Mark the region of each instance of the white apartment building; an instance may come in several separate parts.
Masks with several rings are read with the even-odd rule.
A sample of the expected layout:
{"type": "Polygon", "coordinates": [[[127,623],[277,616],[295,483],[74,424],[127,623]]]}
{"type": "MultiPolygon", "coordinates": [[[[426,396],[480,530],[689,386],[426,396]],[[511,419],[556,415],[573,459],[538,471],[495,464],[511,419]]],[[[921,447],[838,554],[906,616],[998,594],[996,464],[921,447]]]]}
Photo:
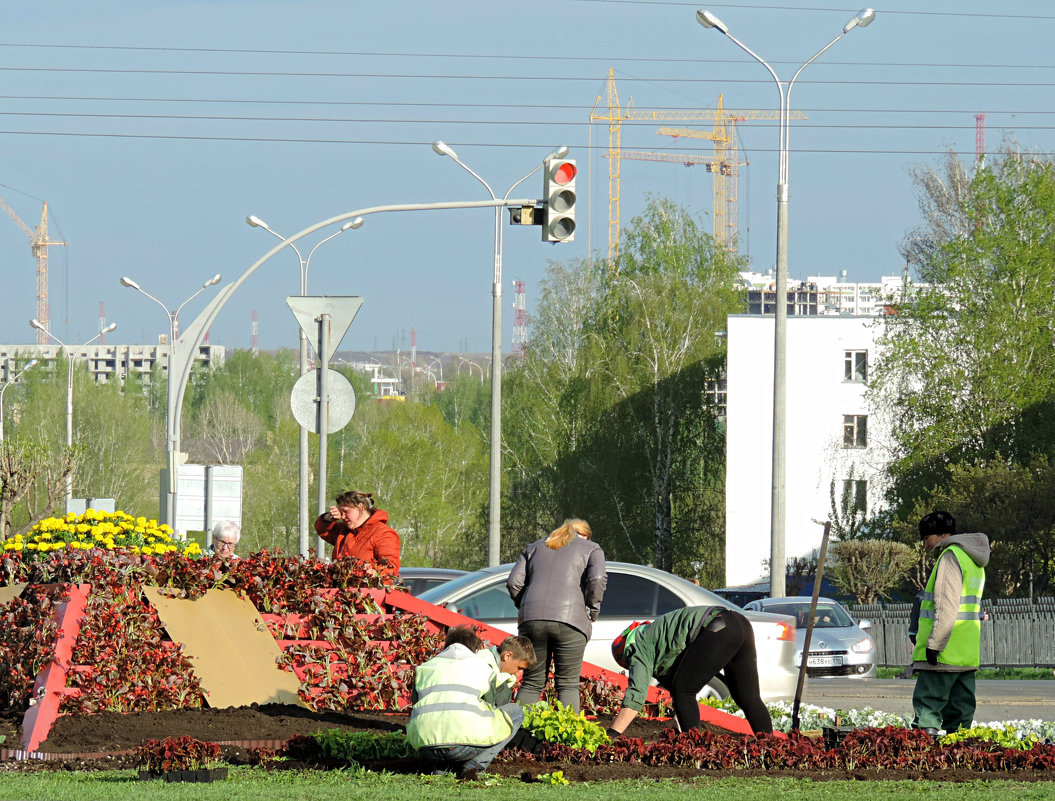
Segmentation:
{"type": "MultiPolygon", "coordinates": [[[[148,384],[155,364],[159,366],[164,377],[168,364],[168,345],[163,343],[158,345],[117,345],[95,344],[70,348],[77,369],[87,368],[98,384],[116,379],[123,382],[129,374],[139,374],[148,384]]],[[[34,359],[50,368],[57,360],[65,361],[67,356],[63,348],[55,344],[44,345],[30,344],[0,345],[0,380],[5,383],[15,376],[29,360],[34,359]]],[[[226,348],[222,346],[202,344],[194,360],[196,365],[211,369],[224,365],[226,348]]]]}
{"type": "MultiPolygon", "coordinates": [[[[873,364],[881,320],[876,315],[789,315],[787,333],[786,558],[811,556],[820,546],[823,522],[829,518],[831,481],[835,481],[838,498],[848,481],[855,496],[871,511],[882,501],[889,427],[868,406],[864,396],[869,367],[873,364]]],[[[770,556],[774,317],[757,314],[729,316],[727,327],[726,587],[755,583],[770,573],[761,562],[770,556]]]]}

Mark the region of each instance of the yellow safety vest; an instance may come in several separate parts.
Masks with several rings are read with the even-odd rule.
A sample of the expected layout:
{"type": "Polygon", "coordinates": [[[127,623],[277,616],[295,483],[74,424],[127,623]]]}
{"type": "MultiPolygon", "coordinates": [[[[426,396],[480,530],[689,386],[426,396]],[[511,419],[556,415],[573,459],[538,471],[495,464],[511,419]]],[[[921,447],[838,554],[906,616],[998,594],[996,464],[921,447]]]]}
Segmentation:
{"type": "MultiPolygon", "coordinates": [[[[962,585],[957,617],[945,649],[940,652],[937,658],[939,664],[978,668],[980,660],[981,604],[985,578],[984,570],[958,545],[951,545],[946,549],[954,554],[960,566],[962,574],[962,585]]],[[[938,567],[936,563],[929,577],[921,603],[919,626],[912,661],[926,662],[927,641],[933,628],[935,612],[934,589],[938,567]]]]}
{"type": "Polygon", "coordinates": [[[454,745],[491,746],[512,735],[512,723],[504,712],[482,700],[493,684],[498,667],[488,648],[469,657],[456,658],[440,655],[422,664],[415,672],[415,700],[406,730],[409,743],[414,747],[454,745]]]}

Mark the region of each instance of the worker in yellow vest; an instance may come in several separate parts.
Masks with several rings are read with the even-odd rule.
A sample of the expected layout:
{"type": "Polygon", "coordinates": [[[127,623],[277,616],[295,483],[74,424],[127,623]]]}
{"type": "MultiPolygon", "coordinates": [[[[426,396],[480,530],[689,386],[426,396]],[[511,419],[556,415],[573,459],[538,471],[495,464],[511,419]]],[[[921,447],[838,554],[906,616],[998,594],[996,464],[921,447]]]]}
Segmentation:
{"type": "Polygon", "coordinates": [[[971,727],[976,707],[975,675],[980,663],[980,649],[982,612],[981,605],[985,579],[984,569],[990,558],[990,543],[985,533],[956,534],[956,521],[948,512],[934,511],[922,518],[919,524],[920,537],[926,547],[934,553],[936,560],[921,599],[919,623],[914,646],[912,668],[917,677],[913,696],[914,726],[934,736],[940,728],[948,732],[971,727]]]}

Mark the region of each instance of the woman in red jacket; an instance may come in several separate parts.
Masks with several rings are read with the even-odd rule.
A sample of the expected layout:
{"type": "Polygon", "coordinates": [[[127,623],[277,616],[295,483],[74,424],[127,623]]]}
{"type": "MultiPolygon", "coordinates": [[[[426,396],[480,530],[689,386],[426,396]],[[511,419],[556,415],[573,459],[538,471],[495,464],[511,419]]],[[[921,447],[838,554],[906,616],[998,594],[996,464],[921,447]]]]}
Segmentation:
{"type": "Polygon", "coordinates": [[[401,544],[399,536],[388,524],[388,514],[383,510],[375,508],[371,494],[358,491],[350,491],[338,495],[333,506],[315,521],[315,529],[320,538],[333,546],[333,558],[353,557],[365,562],[383,574],[399,574],[401,544]]]}

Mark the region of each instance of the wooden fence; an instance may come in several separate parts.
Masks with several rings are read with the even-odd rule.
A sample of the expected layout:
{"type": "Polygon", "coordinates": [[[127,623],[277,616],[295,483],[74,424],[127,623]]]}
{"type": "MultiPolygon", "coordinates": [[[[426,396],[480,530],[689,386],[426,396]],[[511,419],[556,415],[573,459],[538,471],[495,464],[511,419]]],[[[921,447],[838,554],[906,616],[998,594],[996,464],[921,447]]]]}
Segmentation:
{"type": "MultiPolygon", "coordinates": [[[[1055,668],[1055,596],[1035,599],[1008,599],[984,600],[982,605],[987,617],[982,621],[981,642],[981,667],[1014,667],[1055,668]]],[[[907,635],[911,608],[911,603],[890,604],[852,605],[848,608],[855,620],[868,619],[873,624],[870,633],[878,648],[878,665],[885,667],[907,666],[911,661],[911,644],[907,635]]]]}

